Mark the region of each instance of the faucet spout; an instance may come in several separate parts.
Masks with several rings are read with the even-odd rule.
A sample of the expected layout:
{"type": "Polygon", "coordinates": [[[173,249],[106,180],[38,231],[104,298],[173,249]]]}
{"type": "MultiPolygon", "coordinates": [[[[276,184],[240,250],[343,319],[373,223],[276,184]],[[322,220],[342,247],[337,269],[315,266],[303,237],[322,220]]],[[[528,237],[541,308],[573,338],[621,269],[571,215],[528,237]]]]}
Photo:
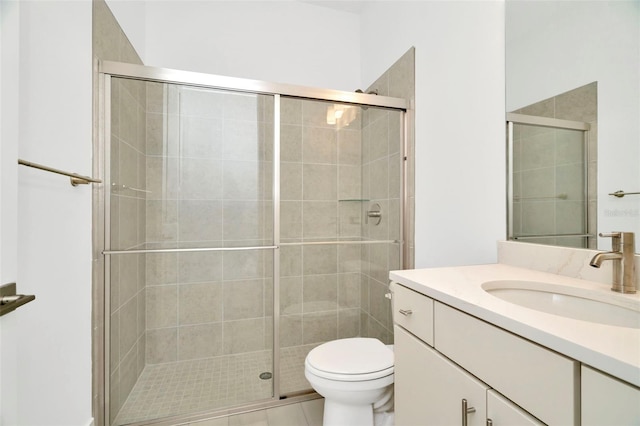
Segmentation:
{"type": "Polygon", "coordinates": [[[622,260],[623,256],[621,252],[603,252],[597,254],[592,258],[589,265],[596,268],[600,268],[602,264],[605,260],[622,260]]]}

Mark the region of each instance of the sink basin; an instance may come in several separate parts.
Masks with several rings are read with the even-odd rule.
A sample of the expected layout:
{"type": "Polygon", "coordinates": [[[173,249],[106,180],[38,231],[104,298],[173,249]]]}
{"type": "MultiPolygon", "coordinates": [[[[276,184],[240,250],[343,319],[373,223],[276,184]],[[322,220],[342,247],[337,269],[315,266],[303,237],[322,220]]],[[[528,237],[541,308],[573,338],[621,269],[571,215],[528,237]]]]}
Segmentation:
{"type": "Polygon", "coordinates": [[[482,283],[483,290],[498,298],[520,306],[551,314],[574,319],[608,325],[640,329],[640,300],[637,295],[621,295],[616,293],[542,282],[511,280],[502,280],[482,283]]]}

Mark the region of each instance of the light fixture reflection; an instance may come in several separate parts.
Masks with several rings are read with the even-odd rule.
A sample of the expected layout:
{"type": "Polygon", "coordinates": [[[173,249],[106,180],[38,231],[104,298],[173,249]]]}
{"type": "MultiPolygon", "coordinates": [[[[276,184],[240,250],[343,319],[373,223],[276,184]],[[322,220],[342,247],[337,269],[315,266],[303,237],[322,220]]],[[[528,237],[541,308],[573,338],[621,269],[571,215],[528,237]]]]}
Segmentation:
{"type": "Polygon", "coordinates": [[[348,126],[352,122],[354,121],[357,116],[358,110],[356,107],[348,105],[335,104],[327,106],[327,116],[326,120],[327,124],[332,125],[336,125],[338,129],[348,126]]]}

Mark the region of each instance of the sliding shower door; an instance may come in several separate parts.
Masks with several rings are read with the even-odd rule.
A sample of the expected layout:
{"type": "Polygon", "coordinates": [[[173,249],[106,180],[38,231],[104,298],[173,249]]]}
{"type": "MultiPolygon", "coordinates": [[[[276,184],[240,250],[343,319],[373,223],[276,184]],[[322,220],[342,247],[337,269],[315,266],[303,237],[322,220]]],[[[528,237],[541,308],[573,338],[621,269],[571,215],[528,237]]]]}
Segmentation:
{"type": "Polygon", "coordinates": [[[270,96],[114,78],[110,79],[111,106],[108,193],[106,260],[109,304],[109,391],[110,423],[119,425],[214,410],[273,398],[273,381],[262,373],[273,371],[273,268],[274,96],[270,96]]]}
{"type": "Polygon", "coordinates": [[[376,337],[386,343],[393,341],[390,301],[387,297],[389,270],[401,268],[403,129],[403,111],[338,103],[282,97],[280,120],[281,147],[280,160],[280,259],[279,302],[280,394],[288,397],[312,389],[304,376],[304,359],[311,349],[326,341],[350,337],[376,337]]]}
{"type": "Polygon", "coordinates": [[[525,242],[583,248],[589,248],[589,243],[595,241],[595,221],[589,221],[590,216],[595,218],[595,188],[589,189],[590,174],[590,165],[587,148],[589,124],[515,114],[510,114],[509,133],[509,238],[525,242]]]}
{"type": "Polygon", "coordinates": [[[387,296],[389,271],[403,267],[403,228],[405,212],[404,169],[405,100],[387,97],[315,89],[108,62],[101,64],[100,83],[104,99],[102,139],[97,162],[106,185],[97,194],[96,208],[103,212],[96,225],[106,231],[96,242],[104,258],[104,305],[95,305],[104,312],[104,351],[95,364],[102,365],[105,418],[108,425],[180,423],[274,405],[281,398],[307,394],[299,399],[316,397],[304,376],[304,358],[313,347],[333,339],[362,336],[393,343],[390,300],[387,296]]]}

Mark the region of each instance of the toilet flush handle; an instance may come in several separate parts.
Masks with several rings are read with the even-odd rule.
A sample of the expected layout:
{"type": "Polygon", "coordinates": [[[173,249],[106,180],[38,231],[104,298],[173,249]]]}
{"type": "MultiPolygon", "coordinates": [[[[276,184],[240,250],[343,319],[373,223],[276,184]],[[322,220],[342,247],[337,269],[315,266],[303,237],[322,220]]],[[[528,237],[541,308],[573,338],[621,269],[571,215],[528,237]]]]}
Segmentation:
{"type": "Polygon", "coordinates": [[[399,309],[399,313],[405,316],[410,316],[412,314],[412,310],[410,309],[404,310],[406,309],[399,309]]]}

